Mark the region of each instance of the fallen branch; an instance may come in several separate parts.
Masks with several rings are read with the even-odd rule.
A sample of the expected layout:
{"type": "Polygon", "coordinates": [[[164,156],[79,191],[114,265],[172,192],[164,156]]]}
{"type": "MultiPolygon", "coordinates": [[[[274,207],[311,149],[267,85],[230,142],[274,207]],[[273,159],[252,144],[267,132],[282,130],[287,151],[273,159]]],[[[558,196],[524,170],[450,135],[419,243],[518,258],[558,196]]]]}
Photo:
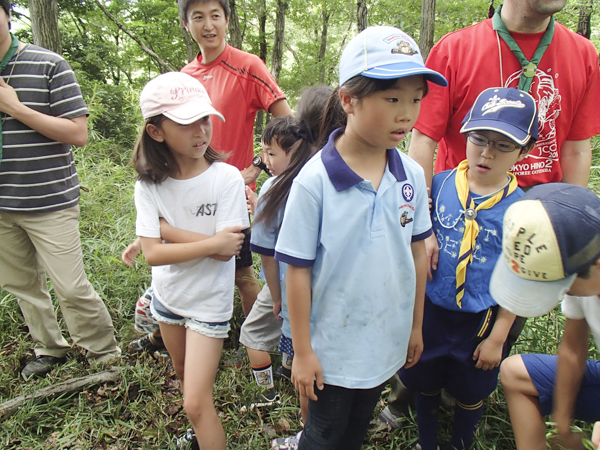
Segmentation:
{"type": "Polygon", "coordinates": [[[55,385],[40,389],[32,393],[17,397],[4,403],[0,404],[0,420],[3,420],[15,414],[22,405],[29,401],[36,401],[42,399],[46,400],[66,394],[76,392],[93,385],[119,381],[121,378],[121,371],[115,367],[105,371],[82,377],[68,380],[55,385]]]}

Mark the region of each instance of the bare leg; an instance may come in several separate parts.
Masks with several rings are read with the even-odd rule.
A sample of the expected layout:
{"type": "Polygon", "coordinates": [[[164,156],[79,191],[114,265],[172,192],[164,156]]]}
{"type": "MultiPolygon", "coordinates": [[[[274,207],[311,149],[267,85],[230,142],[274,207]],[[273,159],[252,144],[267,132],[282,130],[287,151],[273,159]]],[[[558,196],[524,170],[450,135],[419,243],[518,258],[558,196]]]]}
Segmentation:
{"type": "Polygon", "coordinates": [[[235,278],[235,283],[238,289],[243,310],[245,317],[249,314],[256,299],[261,289],[259,284],[254,275],[253,266],[236,269],[235,278]]]}
{"type": "Polygon", "coordinates": [[[516,446],[518,450],[546,450],[546,426],[540,408],[538,391],[532,381],[520,355],[513,355],[503,362],[500,369],[500,377],[507,402],[511,422],[515,437],[516,446]]]}
{"type": "Polygon", "coordinates": [[[201,450],[225,450],[226,446],[225,434],[214,406],[213,399],[213,388],[224,339],[211,338],[187,328],[186,335],[184,394],[184,408],[188,417],[192,423],[201,450]]]}
{"type": "Polygon", "coordinates": [[[186,347],[186,328],[181,325],[175,325],[159,322],[160,332],[162,336],[163,342],[171,358],[174,369],[179,380],[182,391],[183,391],[184,381],[184,367],[186,347]]]}

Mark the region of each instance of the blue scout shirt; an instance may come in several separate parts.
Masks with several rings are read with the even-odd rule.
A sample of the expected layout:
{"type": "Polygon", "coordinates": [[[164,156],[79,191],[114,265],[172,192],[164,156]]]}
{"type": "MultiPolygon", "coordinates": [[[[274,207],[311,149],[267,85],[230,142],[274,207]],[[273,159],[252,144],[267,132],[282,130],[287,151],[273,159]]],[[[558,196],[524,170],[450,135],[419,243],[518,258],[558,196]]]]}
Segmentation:
{"type": "Polygon", "coordinates": [[[391,377],[405,362],[412,323],[416,284],[415,268],[410,243],[424,239],[431,234],[427,192],[423,171],[419,165],[395,149],[387,150],[388,163],[378,190],[374,190],[370,181],[364,180],[351,170],[341,157],[333,144],[339,130],[332,133],[326,146],[306,164],[293,183],[276,246],[275,259],[300,267],[312,267],[312,301],[310,322],[312,347],[322,366],[325,383],[352,389],[366,389],[376,387],[391,377]]]}
{"type": "MultiPolygon", "coordinates": [[[[473,262],[467,266],[464,296],[461,309],[456,302],[456,268],[458,255],[464,232],[464,212],[459,200],[455,185],[456,171],[444,171],[434,176],[432,184],[432,217],[433,227],[440,249],[438,267],[433,273],[433,280],[427,282],[426,294],[434,304],[449,310],[468,312],[480,312],[496,304],[489,292],[489,284],[494,266],[501,253],[503,217],[506,209],[524,194],[519,187],[511,194],[489,209],[477,211],[476,219],[480,229],[473,254],[473,262]]],[[[490,196],[477,200],[478,194],[472,193],[477,205],[490,196]]]]}
{"type": "MultiPolygon", "coordinates": [[[[270,224],[260,221],[254,221],[252,229],[251,240],[251,251],[263,255],[273,257],[275,252],[275,246],[277,239],[278,230],[283,217],[283,208],[278,213],[274,221],[270,224]]],[[[282,325],[282,332],[286,337],[291,338],[291,330],[289,322],[289,317],[286,298],[286,293],[285,274],[287,270],[287,264],[279,262],[280,272],[281,297],[282,301],[280,316],[283,320],[282,325]]],[[[271,177],[264,181],[259,194],[259,200],[271,187],[273,183],[277,178],[271,177]]],[[[255,218],[259,216],[262,209],[260,200],[256,206],[255,218]]]]}

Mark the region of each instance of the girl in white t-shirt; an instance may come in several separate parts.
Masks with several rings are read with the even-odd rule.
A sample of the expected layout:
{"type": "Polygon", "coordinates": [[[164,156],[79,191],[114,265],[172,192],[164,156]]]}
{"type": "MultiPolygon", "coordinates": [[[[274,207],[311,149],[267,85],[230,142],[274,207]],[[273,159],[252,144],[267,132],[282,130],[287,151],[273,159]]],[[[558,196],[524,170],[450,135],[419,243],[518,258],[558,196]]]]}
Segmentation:
{"type": "Polygon", "coordinates": [[[225,449],[225,435],[213,404],[212,391],[223,342],[229,332],[229,321],[232,316],[235,263],[233,256],[239,253],[244,236],[240,231],[249,226],[244,191],[244,182],[238,170],[222,162],[226,158],[209,147],[212,134],[211,114],[225,120],[211,105],[210,99],[201,83],[189,75],[172,72],[160,76],[149,82],[141,93],[140,104],[145,123],[142,133],[135,146],[132,161],[139,176],[135,186],[136,228],[146,260],[152,267],[152,314],[158,320],[165,345],[170,354],[183,391],[184,408],[191,422],[202,450],[225,449]]]}

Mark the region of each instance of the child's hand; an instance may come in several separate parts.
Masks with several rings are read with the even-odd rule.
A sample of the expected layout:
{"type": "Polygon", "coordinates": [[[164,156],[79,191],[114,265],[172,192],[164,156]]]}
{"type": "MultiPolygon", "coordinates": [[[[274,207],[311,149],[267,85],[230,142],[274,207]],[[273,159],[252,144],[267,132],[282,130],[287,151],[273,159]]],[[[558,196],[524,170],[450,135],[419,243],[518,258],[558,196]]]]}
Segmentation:
{"type": "Polygon", "coordinates": [[[600,450],[600,422],[595,422],[593,429],[592,436],[592,443],[600,450]]]}
{"type": "Polygon", "coordinates": [[[279,316],[279,315],[281,311],[281,301],[273,301],[273,312],[275,316],[278,320],[282,321],[282,320],[279,316]]]}
{"type": "Polygon", "coordinates": [[[249,214],[254,215],[256,207],[257,201],[257,196],[252,189],[248,186],[245,187],[245,192],[247,200],[247,206],[249,214]]]}
{"type": "Polygon", "coordinates": [[[321,365],[315,353],[311,351],[309,354],[302,356],[298,354],[295,354],[292,365],[292,381],[297,392],[301,395],[305,396],[314,401],[318,401],[318,397],[315,394],[314,387],[316,383],[318,389],[321,390],[324,388],[322,369],[321,365]]]}
{"type": "Polygon", "coordinates": [[[424,347],[422,335],[422,330],[420,327],[417,329],[413,329],[410,336],[405,366],[404,364],[403,368],[408,368],[412,367],[417,364],[423,351],[424,347]]]}
{"type": "Polygon", "coordinates": [[[430,212],[433,204],[433,200],[430,195],[431,189],[432,188],[428,187],[427,190],[429,204],[429,208],[430,212]]]}
{"type": "Polygon", "coordinates": [[[499,366],[502,358],[503,346],[504,342],[498,343],[488,338],[482,341],[477,347],[473,355],[473,359],[477,361],[475,368],[486,370],[491,370],[499,366]]]}
{"type": "Polygon", "coordinates": [[[126,264],[128,267],[132,267],[132,263],[136,256],[140,253],[141,247],[141,240],[137,237],[136,240],[128,245],[122,254],[121,257],[122,262],[126,264]]]}
{"type": "Polygon", "coordinates": [[[211,239],[213,239],[215,248],[214,255],[228,256],[230,257],[239,254],[244,240],[244,234],[240,231],[244,230],[243,226],[236,226],[227,228],[215,234],[211,239]]]}
{"type": "Polygon", "coordinates": [[[428,266],[427,279],[432,281],[432,270],[437,270],[439,259],[439,246],[435,232],[432,235],[425,239],[425,244],[428,266]]]}

